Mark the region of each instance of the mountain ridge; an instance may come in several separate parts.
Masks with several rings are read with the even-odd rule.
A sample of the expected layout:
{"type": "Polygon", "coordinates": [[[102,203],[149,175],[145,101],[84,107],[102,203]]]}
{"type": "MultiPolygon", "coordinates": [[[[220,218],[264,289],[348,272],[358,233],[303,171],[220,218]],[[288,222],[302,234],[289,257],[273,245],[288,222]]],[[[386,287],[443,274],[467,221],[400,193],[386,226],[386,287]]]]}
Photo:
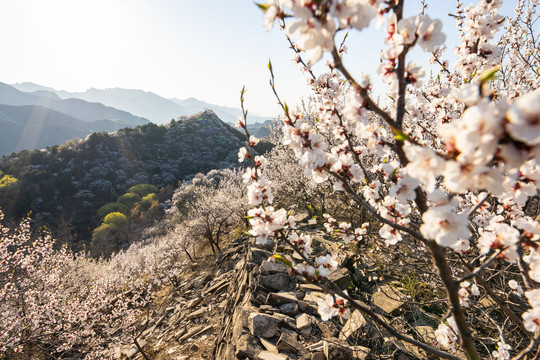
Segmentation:
{"type": "Polygon", "coordinates": [[[72,138],[84,138],[91,133],[102,131],[112,132],[125,127],[131,127],[151,123],[147,119],[133,115],[128,112],[101,104],[74,98],[62,99],[52,90],[33,84],[32,92],[20,91],[14,87],[0,82],[0,123],[2,130],[0,137],[0,155],[20,151],[26,149],[33,150],[61,144],[72,138]]]}
{"type": "Polygon", "coordinates": [[[90,102],[75,98],[61,99],[57,99],[51,96],[50,92],[45,92],[39,91],[36,93],[23,92],[14,87],[4,83],[0,82],[0,104],[20,106],[21,105],[41,105],[51,109],[77,118],[82,121],[90,121],[106,119],[119,120],[133,126],[149,123],[148,119],[133,115],[127,111],[121,110],[96,102],[90,102]]]}
{"type": "MultiPolygon", "coordinates": [[[[168,99],[160,96],[152,92],[138,89],[110,88],[103,89],[91,88],[83,92],[69,92],[52,88],[29,82],[24,82],[10,85],[19,90],[27,92],[46,91],[54,92],[58,96],[63,99],[72,98],[77,98],[88,101],[98,102],[108,106],[127,111],[131,113],[148,119],[157,124],[164,124],[181,115],[189,115],[200,111],[211,110],[225,122],[230,123],[235,123],[238,116],[242,115],[240,108],[231,107],[213,104],[191,97],[184,99],[172,98],[168,99]]],[[[250,122],[255,123],[261,123],[272,118],[272,116],[264,116],[250,113],[250,122]]]]}

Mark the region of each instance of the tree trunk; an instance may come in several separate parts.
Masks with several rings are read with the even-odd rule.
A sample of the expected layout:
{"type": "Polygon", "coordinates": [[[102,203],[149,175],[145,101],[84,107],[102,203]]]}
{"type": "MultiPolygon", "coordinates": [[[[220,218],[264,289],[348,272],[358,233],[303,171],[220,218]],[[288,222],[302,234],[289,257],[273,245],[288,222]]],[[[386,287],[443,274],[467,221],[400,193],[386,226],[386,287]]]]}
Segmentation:
{"type": "Polygon", "coordinates": [[[212,248],[214,256],[215,254],[216,256],[216,249],[221,254],[222,252],[220,248],[214,239],[213,235],[211,231],[209,231],[208,233],[207,231],[207,236],[206,236],[212,248]]]}
{"type": "Polygon", "coordinates": [[[183,250],[185,252],[189,259],[192,264],[194,261],[193,257],[192,257],[187,249],[187,247],[184,247],[183,250]]]}

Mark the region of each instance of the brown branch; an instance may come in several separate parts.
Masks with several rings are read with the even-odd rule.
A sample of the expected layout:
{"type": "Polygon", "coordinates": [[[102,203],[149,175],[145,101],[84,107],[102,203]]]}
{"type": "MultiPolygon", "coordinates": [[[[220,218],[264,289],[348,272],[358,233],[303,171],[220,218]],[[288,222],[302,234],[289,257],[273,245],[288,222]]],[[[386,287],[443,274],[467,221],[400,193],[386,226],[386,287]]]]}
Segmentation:
{"type": "MultiPolygon", "coordinates": [[[[533,351],[535,347],[535,346],[539,346],[540,342],[540,335],[537,330],[537,332],[535,335],[534,339],[531,340],[528,346],[524,349],[517,355],[510,360],[519,360],[523,358],[529,353],[533,351]]],[[[533,359],[539,358],[538,357],[538,352],[537,354],[533,359]]],[[[540,349],[537,348],[537,351],[540,351],[540,349]]]]}
{"type": "Polygon", "coordinates": [[[368,183],[371,183],[371,176],[366,170],[364,166],[361,161],[359,154],[354,150],[354,145],[350,135],[346,129],[344,125],[343,117],[341,113],[334,107],[333,112],[338,118],[340,123],[340,126],[342,126],[344,130],[344,134],[351,151],[356,162],[361,168],[368,183]]]}
{"type": "MultiPolygon", "coordinates": [[[[403,50],[398,57],[398,65],[396,70],[396,74],[398,81],[398,96],[397,100],[395,126],[397,129],[401,131],[403,125],[403,121],[405,113],[405,97],[406,93],[405,91],[406,87],[405,70],[405,60],[409,47],[410,46],[404,46],[403,50]]],[[[403,15],[403,11],[404,1],[399,1],[395,10],[396,18],[397,22],[402,19],[403,15]]]]}
{"type": "MultiPolygon", "coordinates": [[[[523,250],[521,246],[517,246],[518,258],[518,266],[524,284],[525,290],[530,290],[535,288],[532,278],[530,276],[528,266],[523,260],[523,250]]],[[[538,221],[538,217],[534,220],[538,221]]]]}
{"type": "MultiPolygon", "coordinates": [[[[290,48],[297,54],[298,58],[298,62],[307,69],[308,73],[310,74],[312,79],[315,81],[316,77],[312,70],[308,68],[307,64],[305,63],[300,54],[300,52],[294,43],[288,35],[286,35],[286,37],[290,45],[290,48]]],[[[283,30],[285,27],[285,23],[283,20],[282,26],[283,30]]]]}
{"type": "Polygon", "coordinates": [[[458,330],[463,348],[471,360],[479,360],[481,359],[474,344],[469,327],[468,327],[464,311],[460,304],[457,282],[453,279],[450,268],[446,259],[446,255],[444,249],[434,241],[430,241],[426,243],[431,252],[433,261],[436,267],[438,268],[441,279],[446,289],[447,295],[458,330]]]}
{"type": "Polygon", "coordinates": [[[342,181],[346,190],[352,197],[355,202],[363,207],[370,213],[380,222],[388,225],[392,227],[397,230],[405,232],[423,242],[427,242],[427,240],[418,232],[412,229],[382,217],[378,213],[370,204],[353,190],[351,186],[346,179],[340,176],[330,172],[333,176],[342,181]]]}
{"type": "Polygon", "coordinates": [[[144,351],[140,345],[136,337],[134,340],[134,342],[138,350],[141,354],[145,360],[151,360],[144,351]]]}
{"type": "MultiPolygon", "coordinates": [[[[468,267],[469,273],[469,274],[462,277],[456,282],[461,283],[465,281],[473,278],[479,275],[481,271],[497,258],[503,251],[507,249],[508,248],[504,248],[496,251],[483,263],[479,266],[475,268],[472,268],[472,266],[468,267]]],[[[464,263],[465,263],[463,258],[460,253],[460,259],[464,263]]]]}

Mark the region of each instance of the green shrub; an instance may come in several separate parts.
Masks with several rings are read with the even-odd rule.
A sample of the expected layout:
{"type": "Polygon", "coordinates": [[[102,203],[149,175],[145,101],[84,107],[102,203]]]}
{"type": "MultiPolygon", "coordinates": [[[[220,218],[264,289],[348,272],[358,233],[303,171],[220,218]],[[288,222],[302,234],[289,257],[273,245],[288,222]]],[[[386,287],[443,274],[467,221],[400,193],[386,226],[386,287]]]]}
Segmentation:
{"type": "Polygon", "coordinates": [[[107,215],[114,212],[127,213],[129,209],[126,205],[119,202],[115,202],[111,203],[108,203],[99,208],[97,214],[99,218],[103,218],[107,215]]]}
{"type": "Polygon", "coordinates": [[[142,198],[141,202],[149,202],[158,201],[158,195],[156,193],[152,193],[147,195],[142,198]]]}
{"type": "Polygon", "coordinates": [[[131,209],[135,204],[141,200],[141,196],[136,193],[129,192],[127,193],[122,195],[117,198],[117,202],[118,202],[124,205],[129,209],[131,209]]]}
{"type": "Polygon", "coordinates": [[[159,189],[155,186],[150,184],[141,184],[133,186],[132,187],[128,189],[127,193],[133,193],[138,194],[141,198],[149,194],[154,193],[158,193],[159,189]]]}
{"type": "Polygon", "coordinates": [[[126,215],[123,214],[119,212],[113,212],[109,214],[104,218],[103,224],[118,226],[122,226],[127,224],[128,221],[126,215]]]}

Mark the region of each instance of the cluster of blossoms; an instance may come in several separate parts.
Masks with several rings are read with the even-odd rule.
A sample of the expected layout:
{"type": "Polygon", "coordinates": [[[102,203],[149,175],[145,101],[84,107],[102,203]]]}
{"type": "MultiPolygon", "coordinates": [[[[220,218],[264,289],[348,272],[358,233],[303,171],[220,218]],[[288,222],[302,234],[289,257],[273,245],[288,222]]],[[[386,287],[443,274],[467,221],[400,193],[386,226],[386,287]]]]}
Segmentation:
{"type": "MultiPolygon", "coordinates": [[[[270,205],[273,201],[273,197],[270,186],[270,182],[263,174],[263,170],[266,163],[264,156],[254,156],[253,152],[253,148],[259,141],[255,136],[248,136],[249,150],[243,147],[239,153],[239,161],[242,162],[246,159],[251,159],[254,166],[246,169],[243,176],[243,181],[246,185],[248,189],[248,201],[250,205],[257,206],[265,203],[270,205]]],[[[288,214],[285,209],[276,210],[270,206],[262,206],[257,208],[253,208],[248,211],[248,217],[251,228],[249,232],[251,236],[255,237],[257,244],[265,244],[270,236],[274,236],[279,231],[291,228],[295,228],[295,220],[294,216],[288,214]]],[[[236,125],[245,130],[247,135],[247,130],[244,119],[239,118],[236,125]]]]}
{"type": "Polygon", "coordinates": [[[338,238],[345,244],[352,242],[350,241],[357,242],[362,240],[363,236],[367,234],[369,223],[367,222],[362,224],[362,226],[353,230],[350,223],[344,222],[339,222],[328,214],[324,214],[324,226],[327,232],[331,235],[338,238]]]}
{"type": "Polygon", "coordinates": [[[537,68],[540,64],[540,59],[537,55],[537,50],[538,44],[536,39],[530,35],[530,24],[534,23],[538,17],[537,10],[538,1],[525,1],[521,0],[517,2],[515,9],[515,16],[504,23],[505,25],[504,42],[508,45],[501,50],[507,62],[502,70],[505,74],[505,86],[507,90],[507,97],[512,98],[517,97],[540,87],[540,78],[529,70],[532,68],[537,68]]]}
{"type": "Polygon", "coordinates": [[[504,17],[498,12],[502,4],[502,0],[495,1],[481,1],[476,5],[470,4],[464,9],[461,1],[458,1],[456,15],[458,18],[458,24],[460,39],[460,45],[453,50],[458,59],[455,67],[459,69],[459,75],[465,79],[470,79],[473,73],[478,69],[495,66],[499,60],[501,55],[501,48],[493,41],[494,37],[504,20],[504,17]]]}
{"type": "Polygon", "coordinates": [[[284,0],[286,1],[272,2],[265,4],[266,14],[264,22],[268,29],[271,29],[275,20],[284,18],[287,12],[293,14],[295,20],[287,27],[288,34],[298,38],[298,44],[301,49],[308,51],[308,59],[313,63],[319,61],[325,51],[331,51],[334,44],[333,40],[338,29],[349,28],[361,30],[368,26],[372,20],[378,13],[382,0],[352,0],[326,3],[322,2],[319,6],[316,2],[301,0],[284,0]]]}
{"type": "Polygon", "coordinates": [[[469,295],[478,296],[480,295],[480,291],[477,285],[472,283],[472,287],[470,282],[466,281],[465,281],[460,284],[460,289],[458,292],[460,303],[463,307],[469,307],[469,295]]]}
{"type": "Polygon", "coordinates": [[[274,210],[274,208],[269,206],[265,208],[261,207],[248,210],[248,217],[251,228],[249,232],[251,236],[255,237],[257,244],[265,244],[267,241],[269,236],[275,235],[277,231],[289,228],[295,228],[295,220],[294,216],[288,214],[284,209],[274,210]]]}
{"type": "Polygon", "coordinates": [[[442,246],[447,247],[451,247],[458,243],[459,238],[463,238],[467,239],[469,237],[468,218],[465,213],[457,213],[458,201],[455,199],[448,199],[446,194],[440,190],[436,190],[431,193],[429,198],[433,204],[422,216],[423,224],[420,228],[421,233],[428,238],[432,239],[442,246]]]}
{"type": "Polygon", "coordinates": [[[315,266],[307,264],[300,264],[292,263],[291,266],[294,271],[309,279],[313,281],[318,281],[329,276],[333,272],[338,269],[338,265],[335,259],[329,254],[317,257],[313,260],[315,266]]]}
{"type": "Polygon", "coordinates": [[[534,334],[538,335],[540,328],[540,289],[536,289],[525,292],[525,295],[533,308],[523,314],[524,324],[525,328],[530,332],[534,334]]]}
{"type": "Polygon", "coordinates": [[[448,349],[454,349],[458,341],[458,332],[457,325],[453,316],[447,319],[447,323],[441,323],[435,332],[435,335],[439,344],[448,349]]]}
{"type": "Polygon", "coordinates": [[[510,354],[511,346],[502,342],[498,342],[497,345],[497,350],[493,351],[492,355],[494,359],[502,360],[506,360],[510,359],[510,354]]]}
{"type": "MultiPolygon", "coordinates": [[[[432,19],[427,15],[419,15],[398,20],[393,12],[388,18],[386,43],[390,46],[380,54],[382,62],[378,69],[378,73],[383,76],[383,80],[388,86],[389,91],[394,95],[398,93],[398,83],[397,68],[398,58],[402,53],[407,52],[410,47],[417,45],[425,51],[430,52],[434,51],[436,47],[443,44],[445,40],[445,36],[442,32],[442,22],[437,19],[432,19]]],[[[419,88],[423,85],[423,81],[419,80],[426,75],[425,69],[410,61],[405,68],[405,79],[407,83],[419,88]]]]}
{"type": "Polygon", "coordinates": [[[312,253],[311,242],[311,237],[308,235],[303,234],[303,233],[299,235],[297,233],[293,233],[289,235],[288,239],[290,243],[294,245],[307,257],[312,253]]]}
{"type": "MultiPolygon", "coordinates": [[[[283,108],[283,143],[290,146],[305,174],[318,184],[331,184],[334,191],[343,193],[372,216],[369,224],[381,223],[379,234],[388,247],[405,241],[422,252],[430,251],[447,292],[454,295],[446,299],[453,315],[437,329],[437,339],[443,347],[451,350],[461,345],[472,358],[479,358],[463,308],[472,306],[471,296],[480,295],[479,286],[463,280],[456,282],[452,276],[465,268],[472,273],[470,278],[482,278],[481,270],[498,271],[488,266],[503,260],[511,265],[518,263],[523,283],[512,280],[508,285],[510,290],[518,295],[525,292],[530,309],[519,316],[508,317],[534,342],[538,334],[538,284],[540,280],[540,223],[526,212],[531,198],[537,195],[540,178],[540,95],[538,69],[538,35],[531,29],[538,18],[536,1],[518,0],[515,18],[506,18],[499,14],[502,0],[480,0],[478,4],[465,7],[458,0],[456,16],[460,42],[454,50],[457,59],[452,66],[443,59],[445,36],[442,32],[442,22],[425,14],[403,17],[403,1],[331,0],[325,1],[287,0],[269,2],[261,6],[266,10],[265,23],[270,29],[276,18],[294,42],[295,61],[303,66],[316,100],[300,109],[283,108]],[[362,30],[375,20],[379,25],[386,23],[385,43],[389,46],[382,52],[378,74],[387,85],[389,97],[396,100],[382,108],[371,98],[369,77],[363,74],[356,80],[343,65],[344,46],[334,44],[337,33],[347,29],[362,30]],[[424,80],[427,70],[405,58],[413,46],[432,54],[432,62],[441,66],[438,76],[424,80]],[[327,73],[315,76],[310,67],[326,52],[332,56],[327,73]],[[466,266],[453,273],[447,260],[457,252],[466,266]],[[302,61],[302,51],[307,51],[308,63],[302,61]],[[506,22],[508,30],[496,40],[506,22]]],[[[356,240],[366,233],[366,225],[352,232],[352,223],[342,222],[327,216],[324,225],[328,232],[345,243],[356,240]]],[[[512,348],[504,340],[491,355],[497,358],[509,358],[512,348]]],[[[324,269],[297,264],[300,273],[315,279],[324,269]]],[[[333,302],[319,304],[326,319],[331,317],[333,302]]]]}

